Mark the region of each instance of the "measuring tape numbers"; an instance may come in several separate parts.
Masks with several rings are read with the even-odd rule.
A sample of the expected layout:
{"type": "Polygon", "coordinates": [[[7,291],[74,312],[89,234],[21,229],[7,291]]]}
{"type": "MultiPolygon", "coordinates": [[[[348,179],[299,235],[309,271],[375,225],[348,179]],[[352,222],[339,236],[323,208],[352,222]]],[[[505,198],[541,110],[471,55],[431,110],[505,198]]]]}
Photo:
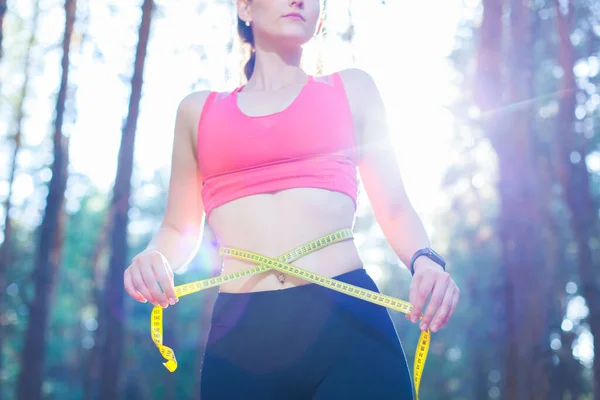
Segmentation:
{"type": "MultiPolygon", "coordinates": [[[[296,248],[276,258],[269,257],[256,253],[234,248],[222,247],[218,250],[220,255],[253,263],[257,265],[244,270],[186,284],[175,287],[175,294],[180,297],[220,285],[227,282],[250,276],[270,270],[276,270],[354,297],[409,315],[413,308],[411,303],[343,282],[291,265],[290,263],[306,255],[314,252],[324,247],[352,238],[353,234],[351,229],[344,229],[319,238],[296,248]]],[[[172,373],[177,369],[177,362],[173,350],[163,344],[163,310],[161,306],[154,306],[151,315],[151,333],[153,341],[166,361],[163,365],[172,373]]],[[[417,346],[413,368],[413,376],[416,400],[419,400],[418,394],[423,371],[430,343],[430,328],[421,332],[417,346]]]]}

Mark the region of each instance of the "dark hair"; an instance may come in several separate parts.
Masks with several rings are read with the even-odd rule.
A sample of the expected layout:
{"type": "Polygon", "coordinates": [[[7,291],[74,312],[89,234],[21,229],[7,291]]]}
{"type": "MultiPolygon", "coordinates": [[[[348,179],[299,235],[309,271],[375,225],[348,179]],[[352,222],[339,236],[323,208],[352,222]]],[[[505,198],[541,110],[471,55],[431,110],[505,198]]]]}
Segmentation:
{"type": "Polygon", "coordinates": [[[255,51],[255,47],[253,31],[251,26],[246,26],[246,22],[242,20],[238,17],[238,33],[242,42],[248,44],[251,48],[251,54],[249,59],[245,65],[244,69],[244,73],[248,81],[253,73],[255,65],[256,56],[255,51]]]}

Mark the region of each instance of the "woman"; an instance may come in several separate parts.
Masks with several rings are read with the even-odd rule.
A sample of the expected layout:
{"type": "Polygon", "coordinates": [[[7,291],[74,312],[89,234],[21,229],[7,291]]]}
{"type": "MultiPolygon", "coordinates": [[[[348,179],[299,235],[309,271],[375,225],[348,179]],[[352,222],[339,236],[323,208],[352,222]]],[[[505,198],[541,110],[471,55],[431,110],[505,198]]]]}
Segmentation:
{"type": "MultiPolygon", "coordinates": [[[[324,77],[309,77],[300,67],[302,47],[316,32],[323,5],[321,0],[237,0],[238,30],[243,40],[252,46],[252,56],[245,69],[249,82],[231,93],[196,92],[182,100],[176,117],[171,180],[163,223],[146,250],[134,258],[124,275],[126,291],[136,300],[166,307],[176,303],[172,272],[186,264],[197,253],[205,215],[220,245],[247,250],[275,258],[298,246],[335,231],[352,228],[356,209],[357,169],[380,226],[399,258],[413,273],[409,299],[414,307],[408,318],[422,328],[436,331],[447,323],[457,305],[459,290],[444,268],[444,261],[428,251],[429,241],[422,224],[407,198],[390,141],[385,110],[374,82],[367,73],[352,68],[324,77]],[[422,320],[418,321],[427,299],[431,297],[422,320]]],[[[214,309],[203,366],[201,393],[205,399],[330,399],[335,398],[412,399],[412,387],[404,353],[387,309],[274,270],[222,284],[214,309]]],[[[343,240],[295,260],[294,266],[374,291],[378,288],[366,272],[352,240],[343,240]]],[[[224,257],[223,274],[247,269],[251,264],[236,258],[224,257]]]]}

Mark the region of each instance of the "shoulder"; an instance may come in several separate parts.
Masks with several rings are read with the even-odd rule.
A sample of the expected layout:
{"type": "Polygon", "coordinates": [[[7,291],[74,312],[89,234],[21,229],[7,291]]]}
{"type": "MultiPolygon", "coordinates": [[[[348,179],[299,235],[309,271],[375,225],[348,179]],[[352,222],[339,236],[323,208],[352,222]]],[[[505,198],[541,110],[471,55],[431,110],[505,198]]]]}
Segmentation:
{"type": "Polygon", "coordinates": [[[180,100],[177,110],[176,118],[177,118],[176,123],[181,126],[187,131],[195,132],[197,130],[200,119],[204,110],[208,105],[207,101],[215,92],[207,90],[203,90],[190,93],[180,100]]]}
{"type": "Polygon", "coordinates": [[[342,81],[346,90],[353,94],[359,94],[368,101],[369,97],[377,94],[377,86],[374,80],[370,74],[363,70],[355,68],[341,70],[337,73],[342,81]]]}
{"type": "Polygon", "coordinates": [[[355,68],[351,68],[347,69],[344,69],[337,72],[345,86],[352,88],[358,88],[367,89],[372,88],[376,86],[374,81],[371,75],[367,72],[361,69],[355,68]]]}
{"type": "Polygon", "coordinates": [[[186,122],[193,123],[193,121],[198,119],[202,112],[208,98],[213,92],[208,90],[199,91],[193,92],[185,96],[180,102],[177,109],[177,118],[182,120],[180,122],[186,122]]]}
{"type": "Polygon", "coordinates": [[[376,84],[372,76],[367,72],[361,69],[355,68],[350,68],[338,71],[337,73],[342,82],[352,109],[356,112],[364,112],[370,109],[374,104],[378,104],[380,95],[376,84]]]}
{"type": "Polygon", "coordinates": [[[191,143],[194,148],[197,146],[197,130],[200,119],[207,100],[213,92],[206,90],[189,93],[180,100],[177,108],[175,126],[175,140],[191,143]]]}

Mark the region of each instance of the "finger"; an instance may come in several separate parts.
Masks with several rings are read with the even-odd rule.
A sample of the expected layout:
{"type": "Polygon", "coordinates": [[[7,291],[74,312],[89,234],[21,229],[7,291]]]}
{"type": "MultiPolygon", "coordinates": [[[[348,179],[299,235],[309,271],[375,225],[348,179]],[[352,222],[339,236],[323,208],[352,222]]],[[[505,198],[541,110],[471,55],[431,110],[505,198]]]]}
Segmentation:
{"type": "Polygon", "coordinates": [[[451,309],[454,296],[455,285],[448,285],[446,290],[441,304],[430,325],[432,331],[435,332],[443,326],[447,320],[451,309]]]}
{"type": "Polygon", "coordinates": [[[417,291],[421,281],[422,281],[423,277],[420,273],[419,275],[413,277],[409,290],[409,300],[412,304],[416,299],[417,295],[417,291]]]}
{"type": "Polygon", "coordinates": [[[418,274],[420,275],[414,276],[409,289],[409,301],[412,305],[413,303],[413,308],[411,312],[407,314],[406,313],[406,318],[412,321],[412,322],[416,322],[416,321],[413,316],[414,314],[415,316],[414,309],[414,305],[416,301],[419,287],[422,280],[422,275],[418,274]]]}
{"type": "Polygon", "coordinates": [[[459,298],[460,291],[458,287],[455,286],[455,290],[454,290],[452,302],[451,306],[451,310],[443,323],[444,326],[447,323],[450,318],[454,313],[456,309],[459,298]]]}
{"type": "Polygon", "coordinates": [[[129,268],[125,270],[124,275],[124,286],[127,292],[131,297],[140,302],[145,303],[148,301],[143,297],[143,295],[136,290],[135,290],[132,279],[130,270],[129,268]]]}
{"type": "Polygon", "coordinates": [[[174,289],[173,281],[171,279],[169,272],[170,268],[166,264],[161,256],[157,255],[155,260],[153,262],[153,268],[154,274],[156,279],[160,285],[168,302],[172,305],[174,305],[176,301],[176,297],[174,289]]]}
{"type": "Polygon", "coordinates": [[[136,265],[131,268],[131,274],[134,287],[137,291],[143,295],[146,300],[150,302],[154,305],[158,305],[158,302],[154,298],[146,286],[140,269],[139,265],[136,265]]]}
{"type": "Polygon", "coordinates": [[[420,325],[422,330],[426,330],[430,325],[433,318],[437,312],[443,300],[449,284],[449,275],[447,274],[436,280],[434,286],[429,303],[425,312],[422,320],[420,325]]]}
{"type": "Polygon", "coordinates": [[[161,289],[155,276],[153,267],[148,261],[144,261],[143,267],[141,268],[141,272],[144,282],[146,286],[149,290],[155,300],[164,308],[168,307],[168,302],[161,289]]]}
{"type": "Polygon", "coordinates": [[[173,285],[174,285],[174,273],[169,264],[166,258],[161,254],[157,252],[153,253],[152,252],[152,256],[153,264],[155,261],[156,265],[164,265],[166,268],[166,273],[170,280],[173,285]]]}
{"type": "Polygon", "coordinates": [[[433,290],[434,282],[432,278],[425,277],[419,282],[419,286],[416,288],[416,292],[413,303],[413,309],[411,313],[411,321],[414,323],[418,321],[426,301],[429,296],[433,290]]]}
{"type": "Polygon", "coordinates": [[[170,266],[169,264],[167,269],[169,276],[174,286],[174,273],[171,267],[170,266]]]}

